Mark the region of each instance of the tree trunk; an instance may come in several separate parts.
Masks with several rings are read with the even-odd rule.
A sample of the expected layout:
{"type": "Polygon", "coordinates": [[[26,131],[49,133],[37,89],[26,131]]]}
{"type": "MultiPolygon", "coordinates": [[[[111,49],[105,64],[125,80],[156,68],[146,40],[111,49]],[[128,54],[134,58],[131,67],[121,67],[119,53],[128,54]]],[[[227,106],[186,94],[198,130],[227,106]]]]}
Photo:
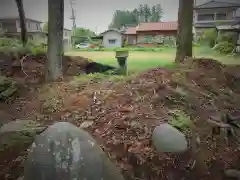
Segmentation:
{"type": "Polygon", "coordinates": [[[48,22],[48,57],[46,71],[46,80],[49,81],[56,81],[61,80],[63,75],[62,70],[63,47],[63,34],[64,14],[64,0],[48,0],[48,17],[49,15],[48,22]]]}
{"type": "Polygon", "coordinates": [[[21,33],[21,40],[24,47],[26,45],[28,40],[27,35],[27,31],[25,18],[25,14],[23,6],[22,0],[15,0],[15,2],[16,2],[19,14],[20,23],[21,33]]]}
{"type": "Polygon", "coordinates": [[[192,57],[192,48],[193,34],[192,30],[193,26],[193,6],[194,0],[179,0],[178,20],[178,25],[177,44],[177,49],[175,62],[180,63],[184,61],[185,57],[192,57]]]}

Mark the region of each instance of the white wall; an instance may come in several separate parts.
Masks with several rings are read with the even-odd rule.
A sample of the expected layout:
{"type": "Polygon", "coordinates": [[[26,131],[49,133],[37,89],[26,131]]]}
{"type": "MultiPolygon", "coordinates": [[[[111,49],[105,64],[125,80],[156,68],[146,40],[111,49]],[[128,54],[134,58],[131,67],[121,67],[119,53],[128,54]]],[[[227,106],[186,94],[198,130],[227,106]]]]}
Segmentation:
{"type": "MultiPolygon", "coordinates": [[[[27,32],[40,32],[42,31],[41,27],[41,23],[28,20],[27,19],[26,24],[27,32]]],[[[16,20],[16,22],[17,32],[21,32],[20,24],[20,20],[16,20]]]]}
{"type": "Polygon", "coordinates": [[[121,47],[122,45],[122,34],[116,31],[112,30],[108,31],[103,34],[103,46],[107,48],[121,47]],[[111,39],[115,39],[116,40],[115,44],[109,44],[109,40],[111,39]]]}
{"type": "Polygon", "coordinates": [[[236,16],[239,17],[240,17],[240,9],[239,7],[236,11],[236,16]]]}

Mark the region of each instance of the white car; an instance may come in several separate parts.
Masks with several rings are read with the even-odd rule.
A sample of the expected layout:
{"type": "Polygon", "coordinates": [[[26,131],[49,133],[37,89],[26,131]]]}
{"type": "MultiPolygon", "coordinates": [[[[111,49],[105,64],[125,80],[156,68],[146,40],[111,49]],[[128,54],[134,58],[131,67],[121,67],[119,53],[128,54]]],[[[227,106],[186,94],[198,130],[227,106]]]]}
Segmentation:
{"type": "Polygon", "coordinates": [[[90,44],[88,43],[80,43],[76,45],[75,48],[80,49],[89,48],[90,44]]]}

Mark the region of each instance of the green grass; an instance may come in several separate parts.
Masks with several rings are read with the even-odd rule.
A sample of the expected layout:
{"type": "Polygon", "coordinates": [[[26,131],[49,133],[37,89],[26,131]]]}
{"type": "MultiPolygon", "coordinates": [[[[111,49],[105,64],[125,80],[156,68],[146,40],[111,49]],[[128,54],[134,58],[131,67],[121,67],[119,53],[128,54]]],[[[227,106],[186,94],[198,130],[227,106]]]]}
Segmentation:
{"type": "MultiPolygon", "coordinates": [[[[149,69],[159,67],[168,66],[168,67],[173,65],[173,57],[175,56],[170,53],[166,53],[162,52],[161,53],[157,52],[131,52],[129,53],[128,62],[128,71],[133,72],[140,72],[149,69]]],[[[78,56],[82,56],[93,60],[100,63],[110,65],[117,67],[118,66],[117,61],[115,58],[115,52],[87,52],[74,51],[66,53],[67,55],[78,56]]]]}
{"type": "MultiPolygon", "coordinates": [[[[174,66],[174,61],[176,50],[172,48],[168,48],[160,52],[146,52],[142,51],[134,52],[129,52],[128,63],[128,70],[131,72],[139,72],[147,70],[152,68],[163,67],[170,67],[174,66]]],[[[100,63],[114,66],[118,66],[117,62],[115,58],[115,52],[113,51],[91,51],[93,52],[85,51],[72,51],[66,53],[67,55],[78,56],[82,56],[93,60],[100,63]]],[[[210,58],[218,60],[223,63],[228,64],[240,64],[240,56],[236,57],[219,54],[220,53],[215,52],[209,48],[205,47],[194,47],[193,52],[194,50],[194,56],[199,57],[210,58]]]]}

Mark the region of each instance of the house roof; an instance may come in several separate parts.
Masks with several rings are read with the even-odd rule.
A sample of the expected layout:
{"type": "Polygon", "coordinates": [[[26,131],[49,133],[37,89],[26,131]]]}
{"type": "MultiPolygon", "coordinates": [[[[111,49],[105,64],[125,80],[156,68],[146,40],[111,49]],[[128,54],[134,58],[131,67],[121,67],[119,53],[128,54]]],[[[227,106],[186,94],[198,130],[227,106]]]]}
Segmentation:
{"type": "Polygon", "coordinates": [[[213,0],[209,1],[205,3],[194,7],[194,9],[204,9],[219,8],[223,8],[234,7],[232,8],[237,7],[235,8],[239,7],[240,7],[240,2],[234,1],[229,1],[225,0],[227,1],[219,0],[213,0]]]}
{"type": "Polygon", "coordinates": [[[177,30],[178,28],[178,22],[176,21],[172,21],[168,22],[156,22],[144,23],[140,23],[138,27],[137,25],[136,31],[168,31],[177,30]]]}
{"type": "Polygon", "coordinates": [[[67,31],[71,31],[73,30],[66,28],[62,28],[67,31]]]}
{"type": "Polygon", "coordinates": [[[117,29],[109,29],[105,31],[101,33],[100,32],[100,36],[110,31],[114,31],[119,33],[122,34],[123,32],[117,29]]]}
{"type": "Polygon", "coordinates": [[[195,23],[194,26],[196,28],[215,28],[216,26],[217,25],[213,22],[214,23],[195,23]]]}
{"type": "Polygon", "coordinates": [[[133,35],[136,34],[136,27],[128,27],[125,32],[125,34],[129,35],[133,35]]]}
{"type": "MultiPolygon", "coordinates": [[[[19,20],[19,17],[0,17],[0,20],[19,20]]],[[[41,21],[37,20],[25,17],[27,18],[24,19],[31,21],[40,23],[44,23],[41,21]]]]}

